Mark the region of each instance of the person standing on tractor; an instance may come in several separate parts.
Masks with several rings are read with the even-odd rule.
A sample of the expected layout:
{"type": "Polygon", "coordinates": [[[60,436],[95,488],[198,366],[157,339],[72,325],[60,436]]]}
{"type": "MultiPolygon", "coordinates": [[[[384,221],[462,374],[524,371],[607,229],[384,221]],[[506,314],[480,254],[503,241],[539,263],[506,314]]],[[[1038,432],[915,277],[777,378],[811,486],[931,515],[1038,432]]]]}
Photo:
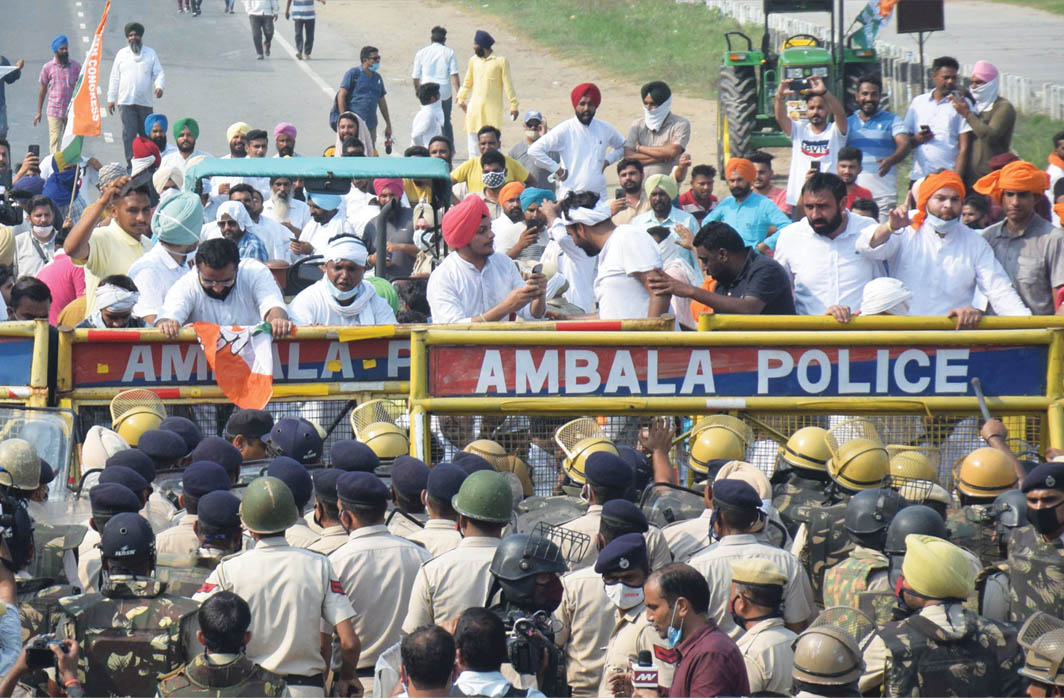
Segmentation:
{"type": "Polygon", "coordinates": [[[835,173],[838,150],[845,145],[847,130],[847,118],[842,103],[829,92],[822,78],[811,75],[808,80],[809,88],[803,91],[806,101],[805,121],[792,119],[788,113],[785,97],[791,90],[791,81],[781,81],[775,98],[775,117],[782,131],[792,142],[791,164],[788,178],[786,204],[793,206],[798,202],[800,193],[807,179],[815,172],[835,173]],[[829,112],[833,117],[833,123],[829,123],[827,119],[829,112]]]}
{"type": "Polygon", "coordinates": [[[909,187],[917,180],[940,170],[950,170],[962,175],[966,172],[973,137],[972,127],[954,106],[956,100],[962,100],[970,110],[975,105],[966,98],[960,98],[957,92],[958,62],[953,57],[944,56],[934,59],[930,71],[935,88],[931,91],[914,97],[904,119],[905,131],[910,134],[914,155],[909,187]]]}

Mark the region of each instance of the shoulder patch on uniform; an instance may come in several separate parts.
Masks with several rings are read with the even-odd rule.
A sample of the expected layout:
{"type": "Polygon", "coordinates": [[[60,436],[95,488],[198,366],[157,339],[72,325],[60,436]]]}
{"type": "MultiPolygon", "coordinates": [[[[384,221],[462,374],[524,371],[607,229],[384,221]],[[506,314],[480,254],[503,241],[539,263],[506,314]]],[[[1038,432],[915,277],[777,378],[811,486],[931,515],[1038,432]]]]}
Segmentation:
{"type": "Polygon", "coordinates": [[[340,582],[335,580],[330,580],[330,588],[333,593],[346,594],[340,582]]]}
{"type": "Polygon", "coordinates": [[[205,582],[197,591],[197,593],[208,593],[212,591],[219,586],[216,585],[218,584],[208,583],[205,582]]]}
{"type": "Polygon", "coordinates": [[[675,649],[670,649],[654,644],[653,647],[655,658],[669,664],[676,664],[679,659],[679,652],[675,649]]]}

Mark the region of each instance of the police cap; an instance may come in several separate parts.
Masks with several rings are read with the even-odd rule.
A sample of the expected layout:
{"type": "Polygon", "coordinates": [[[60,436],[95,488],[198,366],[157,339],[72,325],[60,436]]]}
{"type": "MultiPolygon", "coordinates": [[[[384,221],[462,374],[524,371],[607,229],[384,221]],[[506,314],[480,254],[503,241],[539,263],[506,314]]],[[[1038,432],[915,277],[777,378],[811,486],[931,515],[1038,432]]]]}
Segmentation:
{"type": "Polygon", "coordinates": [[[154,552],[155,537],[150,525],[146,519],[136,513],[119,513],[110,519],[102,530],[100,547],[104,556],[111,558],[120,558],[146,555],[154,552]]]}
{"type": "Polygon", "coordinates": [[[452,499],[458,492],[467,474],[461,467],[448,463],[441,463],[430,469],[427,480],[426,487],[429,496],[442,503],[450,505],[452,499]]]}
{"type": "Polygon", "coordinates": [[[344,471],[354,471],[373,472],[380,464],[380,459],[369,446],[356,440],[348,439],[334,441],[331,450],[331,459],[332,467],[344,471]]]}
{"type": "Polygon", "coordinates": [[[713,500],[721,504],[744,509],[761,509],[762,501],[757,492],[751,485],[738,479],[723,479],[712,482],[712,494],[713,500]]]}
{"type": "Polygon", "coordinates": [[[179,460],[188,454],[187,444],[184,438],[177,433],[170,430],[158,429],[146,430],[140,437],[137,447],[151,458],[156,464],[161,463],[168,464],[179,460]]]}
{"type": "Polygon", "coordinates": [[[634,531],[642,533],[647,532],[649,528],[647,518],[641,509],[635,504],[625,499],[613,499],[602,505],[601,518],[606,524],[615,529],[622,529],[630,532],[634,531]]]}
{"type": "Polygon", "coordinates": [[[227,491],[231,488],[232,483],[227,473],[219,464],[208,461],[197,461],[185,468],[182,477],[182,488],[184,495],[199,499],[211,492],[220,490],[227,491]]]}
{"type": "Polygon", "coordinates": [[[280,456],[273,459],[266,471],[266,475],[279,479],[287,485],[291,491],[297,507],[301,510],[309,500],[313,490],[313,482],[309,472],[303,464],[288,456],[280,456]]]}
{"type": "Polygon", "coordinates": [[[604,547],[599,553],[593,570],[599,574],[641,568],[645,570],[649,569],[646,544],[643,535],[636,533],[629,533],[617,537],[604,547]]]}
{"type": "Polygon", "coordinates": [[[426,489],[429,473],[429,468],[422,460],[406,455],[401,455],[394,460],[390,475],[393,488],[400,494],[408,498],[418,499],[422,491],[426,489]]]}
{"type": "Polygon", "coordinates": [[[339,477],[336,483],[336,488],[338,499],[343,502],[355,505],[376,506],[382,506],[387,503],[389,492],[383,481],[375,475],[367,472],[346,472],[339,477]]]}
{"type": "Polygon", "coordinates": [[[265,410],[247,409],[239,409],[232,414],[226,425],[224,433],[230,439],[240,436],[247,438],[260,439],[271,432],[274,425],[274,420],[272,414],[265,410]]]}
{"type": "Polygon", "coordinates": [[[133,491],[138,493],[143,491],[148,488],[150,484],[139,474],[134,470],[128,467],[120,466],[116,466],[106,467],[100,474],[99,483],[117,483],[125,486],[133,491]]]}
{"type": "Polygon", "coordinates": [[[625,460],[616,454],[606,451],[597,451],[587,457],[585,463],[585,474],[587,481],[595,485],[611,488],[630,488],[634,483],[634,470],[625,460]]]}
{"type": "Polygon", "coordinates": [[[191,420],[182,416],[169,416],[160,423],[159,429],[171,431],[181,436],[186,444],[186,455],[192,452],[202,440],[202,434],[198,426],[191,420]]]}
{"type": "Polygon", "coordinates": [[[118,466],[124,466],[132,469],[139,473],[144,479],[150,482],[154,480],[156,475],[156,471],[153,459],[139,448],[128,448],[117,452],[106,460],[105,467],[118,466]]]}
{"type": "Polygon", "coordinates": [[[136,513],[141,507],[140,499],[131,489],[119,483],[98,483],[89,490],[89,497],[91,509],[94,516],[109,516],[119,513],[127,512],[136,513]]]}
{"type": "Polygon", "coordinates": [[[232,530],[241,526],[239,510],[241,499],[227,490],[216,490],[205,494],[198,502],[198,521],[201,526],[209,528],[215,531],[232,530]]]}
{"type": "Polygon", "coordinates": [[[48,462],[42,458],[40,460],[40,473],[39,484],[43,486],[54,480],[55,476],[54,470],[48,462]]]}
{"type": "Polygon", "coordinates": [[[485,459],[479,455],[466,452],[457,452],[453,458],[453,463],[461,468],[469,475],[479,471],[491,470],[494,471],[494,467],[485,459]]]}
{"type": "Polygon", "coordinates": [[[761,558],[731,560],[732,581],[741,584],[770,585],[784,586],[787,582],[787,577],[777,564],[767,559],[761,558]]]}
{"type": "Polygon", "coordinates": [[[333,468],[315,470],[312,474],[314,493],[318,500],[329,504],[335,506],[338,499],[337,488],[337,482],[340,476],[346,473],[341,470],[333,468]]]}
{"type": "Polygon", "coordinates": [[[218,464],[232,477],[238,474],[243,462],[242,453],[234,446],[219,436],[208,436],[199,443],[190,455],[193,461],[209,461],[218,464]]]}
{"type": "Polygon", "coordinates": [[[1039,465],[1029,472],[1022,482],[1022,490],[1025,494],[1032,490],[1051,489],[1064,491],[1064,462],[1048,462],[1039,465]]]}

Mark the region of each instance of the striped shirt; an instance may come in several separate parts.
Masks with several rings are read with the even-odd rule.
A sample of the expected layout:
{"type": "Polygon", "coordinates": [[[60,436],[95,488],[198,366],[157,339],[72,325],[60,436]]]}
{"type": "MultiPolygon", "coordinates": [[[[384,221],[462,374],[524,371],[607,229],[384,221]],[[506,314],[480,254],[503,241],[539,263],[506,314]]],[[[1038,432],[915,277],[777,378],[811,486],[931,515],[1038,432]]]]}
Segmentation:
{"type": "Polygon", "coordinates": [[[315,0],[292,0],[291,11],[291,15],[292,19],[307,20],[315,19],[315,9],[314,4],[315,0]]]}
{"type": "Polygon", "coordinates": [[[66,118],[69,104],[82,66],[76,61],[70,60],[68,64],[62,65],[54,58],[43,66],[40,76],[40,83],[48,88],[48,96],[46,112],[47,116],[58,118],[66,118]]]}

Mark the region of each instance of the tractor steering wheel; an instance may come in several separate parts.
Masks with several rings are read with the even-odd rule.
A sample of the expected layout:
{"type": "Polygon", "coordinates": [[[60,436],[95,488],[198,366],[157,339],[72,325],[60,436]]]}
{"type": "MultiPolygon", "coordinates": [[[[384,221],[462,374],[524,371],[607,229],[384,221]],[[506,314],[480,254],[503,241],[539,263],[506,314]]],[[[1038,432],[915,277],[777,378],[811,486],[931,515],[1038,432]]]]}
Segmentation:
{"type": "Polygon", "coordinates": [[[790,44],[794,39],[806,39],[812,41],[814,46],[821,47],[823,46],[821,39],[810,34],[797,34],[789,37],[784,43],[785,46],[790,44]]]}

